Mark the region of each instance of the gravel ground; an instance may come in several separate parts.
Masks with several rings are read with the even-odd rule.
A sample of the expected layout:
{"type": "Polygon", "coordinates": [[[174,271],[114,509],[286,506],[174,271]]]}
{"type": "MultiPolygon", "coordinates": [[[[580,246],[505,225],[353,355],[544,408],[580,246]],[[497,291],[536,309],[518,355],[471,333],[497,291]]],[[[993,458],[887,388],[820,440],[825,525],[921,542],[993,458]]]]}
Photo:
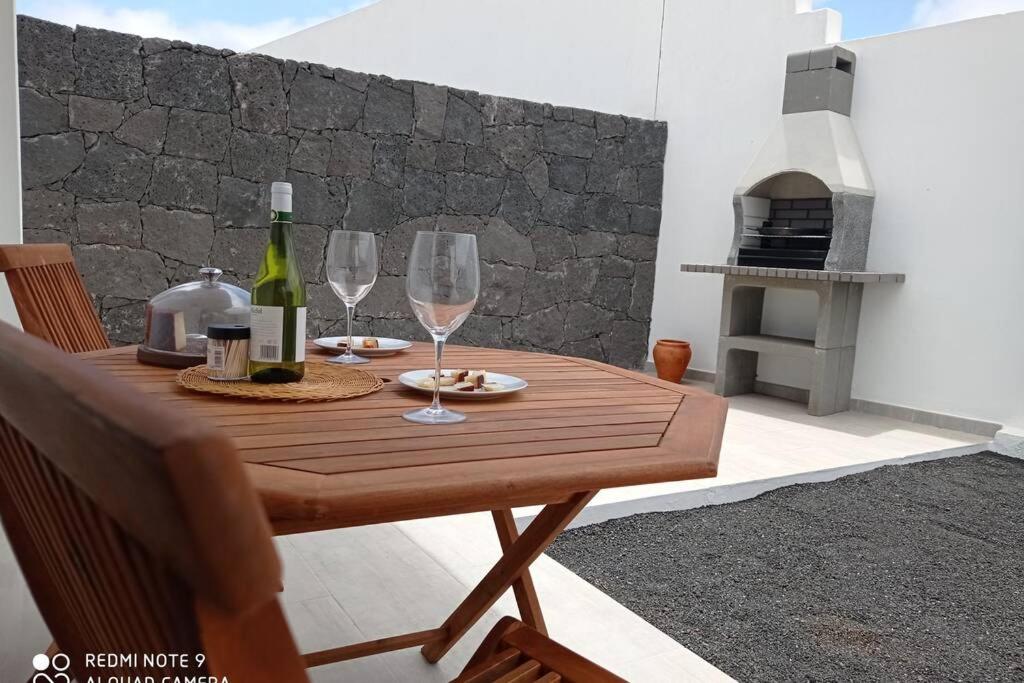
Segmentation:
{"type": "Polygon", "coordinates": [[[699,655],[741,681],[1024,681],[1024,461],[990,453],[879,469],[827,483],[786,487],[744,502],[677,512],[639,515],[564,532],[548,554],[699,655]]]}

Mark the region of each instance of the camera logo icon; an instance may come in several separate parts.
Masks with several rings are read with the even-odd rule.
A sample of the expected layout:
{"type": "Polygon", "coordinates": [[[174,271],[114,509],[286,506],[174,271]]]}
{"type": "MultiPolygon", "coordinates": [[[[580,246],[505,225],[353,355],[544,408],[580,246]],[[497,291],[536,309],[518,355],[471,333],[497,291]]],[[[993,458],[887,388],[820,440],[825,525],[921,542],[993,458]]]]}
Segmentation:
{"type": "Polygon", "coordinates": [[[65,653],[57,653],[52,658],[45,654],[38,654],[33,657],[32,662],[35,672],[31,679],[31,683],[71,683],[70,675],[66,673],[70,667],[70,659],[65,653]]]}

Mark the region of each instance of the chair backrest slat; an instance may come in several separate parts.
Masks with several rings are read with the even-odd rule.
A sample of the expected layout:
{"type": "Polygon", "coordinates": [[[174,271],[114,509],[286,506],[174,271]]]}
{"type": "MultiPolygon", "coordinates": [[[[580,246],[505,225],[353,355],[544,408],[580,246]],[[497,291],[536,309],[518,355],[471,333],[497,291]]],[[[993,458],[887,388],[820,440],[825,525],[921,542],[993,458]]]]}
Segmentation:
{"type": "Polygon", "coordinates": [[[228,675],[232,680],[295,683],[307,681],[295,643],[290,638],[275,596],[281,587],[281,570],[266,517],[229,439],[214,428],[173,413],[112,376],[6,324],[0,326],[0,517],[31,591],[59,648],[69,656],[78,681],[93,675],[145,676],[228,675]],[[85,666],[85,653],[208,653],[209,663],[187,669],[128,662],[119,667],[91,670],[85,666]],[[268,652],[278,665],[273,672],[245,669],[245,662],[267,661],[268,652]],[[274,642],[261,642],[252,632],[274,633],[274,642]]]}
{"type": "Polygon", "coordinates": [[[74,353],[108,348],[110,344],[103,326],[96,313],[75,265],[70,247],[64,244],[31,244],[27,245],[0,245],[0,272],[5,274],[22,326],[26,332],[43,339],[68,352],[74,353]]]}

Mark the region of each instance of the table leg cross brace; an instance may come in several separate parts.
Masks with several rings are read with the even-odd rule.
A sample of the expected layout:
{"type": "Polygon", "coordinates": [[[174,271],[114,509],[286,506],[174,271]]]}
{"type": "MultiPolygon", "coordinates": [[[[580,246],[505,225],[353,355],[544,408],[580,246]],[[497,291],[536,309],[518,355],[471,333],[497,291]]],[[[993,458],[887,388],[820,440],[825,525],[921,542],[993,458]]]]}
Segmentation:
{"type": "MultiPolygon", "coordinates": [[[[542,634],[547,634],[546,626],[530,572],[526,568],[512,586],[522,621],[542,634]]],[[[511,509],[493,510],[492,515],[503,554],[512,545],[519,535],[511,509]]]]}
{"type": "Polygon", "coordinates": [[[509,588],[515,586],[517,599],[524,621],[543,627],[543,620],[532,582],[529,577],[528,568],[543,552],[597,493],[597,491],[574,493],[566,502],[547,504],[520,536],[516,535],[514,521],[509,510],[496,510],[493,514],[504,555],[439,628],[389,637],[305,654],[303,658],[306,666],[311,667],[421,645],[423,655],[429,662],[436,662],[454,646],[509,588]]]}
{"type": "Polygon", "coordinates": [[[429,662],[437,662],[493,605],[524,573],[532,562],[537,559],[559,534],[598,492],[590,491],[573,494],[566,502],[547,505],[516,540],[509,545],[501,558],[449,617],[441,628],[445,633],[445,638],[425,644],[420,651],[429,662]]]}

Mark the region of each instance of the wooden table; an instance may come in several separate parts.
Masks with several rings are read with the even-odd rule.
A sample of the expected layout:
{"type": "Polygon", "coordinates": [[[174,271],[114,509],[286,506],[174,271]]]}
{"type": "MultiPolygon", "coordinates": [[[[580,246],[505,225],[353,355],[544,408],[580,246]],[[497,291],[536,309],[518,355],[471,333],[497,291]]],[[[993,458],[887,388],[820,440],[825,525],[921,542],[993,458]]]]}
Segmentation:
{"type": "MultiPolygon", "coordinates": [[[[275,533],[284,534],[480,511],[492,511],[504,555],[439,628],[306,654],[309,666],[420,645],[427,660],[438,661],[509,587],[513,588],[523,620],[544,632],[544,620],[527,568],[601,488],[715,477],[727,403],[720,397],[593,361],[533,353],[450,346],[445,349],[445,367],[479,368],[518,376],[530,382],[529,388],[513,396],[487,401],[458,400],[457,408],[468,415],[466,422],[450,425],[419,425],[401,419],[403,411],[429,403],[429,397],[402,387],[395,379],[402,371],[433,367],[432,347],[418,342],[411,350],[361,366],[386,380],[383,391],[356,399],[322,403],[255,402],[184,391],[175,384],[175,371],[142,365],[135,360],[135,346],[80,354],[102,369],[167,402],[170,408],[195,414],[220,426],[232,437],[263,500],[275,533]],[[545,505],[521,536],[516,532],[511,507],[545,505]]],[[[310,345],[307,362],[321,362],[328,356],[310,345]]]]}

